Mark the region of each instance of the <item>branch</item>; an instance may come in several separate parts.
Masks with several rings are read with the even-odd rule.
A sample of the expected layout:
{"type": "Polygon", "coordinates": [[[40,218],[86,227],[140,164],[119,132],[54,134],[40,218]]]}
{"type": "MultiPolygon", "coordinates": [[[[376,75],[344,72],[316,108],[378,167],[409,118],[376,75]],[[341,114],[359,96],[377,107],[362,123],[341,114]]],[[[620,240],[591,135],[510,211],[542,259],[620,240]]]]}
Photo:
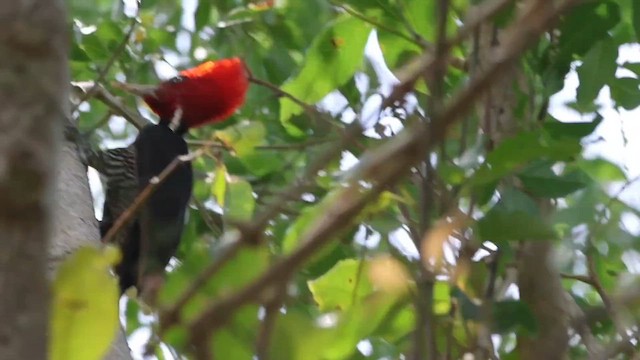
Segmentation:
{"type": "Polygon", "coordinates": [[[316,106],[307,103],[298,98],[292,94],[283,90],[277,86],[273,84],[263,80],[253,77],[253,75],[249,75],[249,81],[258,85],[266,88],[270,90],[278,97],[283,97],[288,99],[293,102],[297,105],[301,107],[306,112],[311,115],[315,119],[324,121],[333,126],[339,126],[328,118],[326,114],[318,110],[316,106]]]}
{"type": "MultiPolygon", "coordinates": [[[[400,80],[400,84],[396,85],[391,93],[383,102],[382,107],[385,108],[403,99],[405,95],[413,90],[415,83],[424,73],[434,71],[430,68],[436,67],[437,68],[442,66],[446,59],[434,56],[431,52],[426,52],[421,56],[410,62],[397,72],[400,80]]],[[[478,7],[476,14],[466,21],[464,26],[460,29],[455,37],[441,45],[439,52],[444,53],[449,53],[452,48],[459,44],[484,23],[495,16],[509,5],[514,0],[493,0],[478,7]]],[[[568,0],[559,6],[559,8],[564,6],[569,2],[575,2],[575,0],[568,0]]]]}
{"type": "MultiPolygon", "coordinates": [[[[236,310],[245,304],[258,300],[264,292],[281,279],[288,276],[307,261],[315,252],[332,240],[334,235],[350,224],[352,219],[373,199],[382,191],[398,182],[409,169],[424,158],[424,153],[444,139],[449,128],[457,121],[471,111],[474,103],[492,83],[493,78],[504,69],[512,64],[526,49],[528,44],[537,38],[561,12],[566,10],[578,0],[567,0],[553,11],[537,16],[526,16],[520,24],[509,31],[496,60],[455,97],[450,102],[440,115],[434,118],[430,125],[419,123],[407,128],[392,140],[363,156],[359,165],[347,180],[348,185],[338,190],[334,195],[336,200],[328,204],[326,214],[300,237],[301,246],[287,257],[280,260],[247,286],[214,302],[197,318],[189,324],[189,333],[197,358],[209,358],[209,337],[214,330],[223,325],[236,310]],[[373,184],[369,190],[359,187],[359,180],[365,180],[373,184]]],[[[237,239],[238,243],[254,243],[269,219],[276,215],[282,205],[276,202],[239,233],[237,239]]],[[[322,165],[343,147],[337,146],[325,154],[316,165],[308,168],[307,174],[314,175],[322,165]]],[[[304,189],[304,183],[295,183],[284,195],[288,197],[304,189]]],[[[433,59],[425,65],[422,71],[430,71],[432,63],[443,59],[433,59]]],[[[161,333],[175,323],[165,322],[160,325],[161,333]]],[[[342,139],[349,140],[349,133],[360,128],[348,128],[342,139]]]]}
{"type": "MultiPolygon", "coordinates": [[[[553,11],[533,16],[525,16],[519,25],[510,29],[494,63],[490,64],[484,72],[480,74],[445,107],[440,115],[434,118],[430,126],[420,123],[408,127],[392,140],[365,154],[356,169],[347,180],[348,185],[338,190],[334,195],[335,201],[327,204],[325,215],[312,225],[301,237],[300,242],[301,246],[287,257],[278,261],[270,268],[247,286],[214,302],[197,318],[189,324],[190,341],[195,347],[196,358],[203,359],[209,355],[209,337],[213,331],[223,325],[236,310],[245,304],[259,300],[262,294],[281,278],[288,276],[307,261],[317,251],[332,240],[336,233],[347,227],[363,208],[381,192],[397,183],[408,170],[424,158],[424,153],[432,148],[445,138],[448,130],[453,124],[472,110],[472,106],[490,85],[497,74],[512,64],[558,15],[578,1],[566,0],[553,11]],[[358,184],[362,180],[372,184],[370,189],[363,189],[358,184]]],[[[426,66],[425,71],[432,67],[426,66]]]]}
{"type": "Polygon", "coordinates": [[[70,113],[73,114],[83,102],[95,95],[98,91],[98,87],[104,80],[109,71],[119,57],[126,48],[126,46],[130,40],[133,33],[136,27],[137,23],[137,15],[131,18],[131,23],[128,31],[111,55],[104,67],[100,70],[96,79],[93,83],[94,85],[79,98],[78,101],[72,109],[70,113]]]}
{"type": "Polygon", "coordinates": [[[93,82],[72,82],[71,85],[72,89],[76,94],[80,98],[90,91],[94,92],[93,97],[105,104],[111,111],[115,115],[121,116],[134,125],[137,129],[141,129],[150,123],[152,123],[137,114],[130,111],[127,106],[123,105],[120,100],[113,95],[100,84],[93,82]]]}
{"type": "MultiPolygon", "coordinates": [[[[587,260],[587,266],[589,277],[591,280],[591,284],[603,301],[604,306],[620,337],[619,346],[620,346],[628,350],[634,348],[633,343],[627,332],[627,328],[624,324],[624,320],[621,315],[621,312],[617,305],[607,293],[602,284],[598,275],[594,258],[592,254],[586,254],[587,260]]],[[[611,358],[608,355],[607,358],[611,358]]]]}
{"type": "Polygon", "coordinates": [[[573,280],[581,282],[589,285],[593,285],[593,281],[589,276],[581,275],[569,274],[563,273],[559,275],[564,279],[573,280]]]}

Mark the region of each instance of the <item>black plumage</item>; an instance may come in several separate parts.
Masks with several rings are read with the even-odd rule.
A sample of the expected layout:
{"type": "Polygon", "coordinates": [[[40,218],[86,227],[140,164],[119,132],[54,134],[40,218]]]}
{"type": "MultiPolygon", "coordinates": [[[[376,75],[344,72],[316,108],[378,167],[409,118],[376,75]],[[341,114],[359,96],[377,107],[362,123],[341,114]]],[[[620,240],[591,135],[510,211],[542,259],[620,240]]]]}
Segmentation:
{"type": "MultiPolygon", "coordinates": [[[[187,162],[180,165],[159,185],[132,221],[113,238],[113,242],[121,247],[123,259],[114,269],[119,278],[121,293],[132,286],[140,288],[146,279],[155,275],[161,275],[179,245],[184,225],[186,211],[192,190],[193,178],[191,164],[187,162]]],[[[105,200],[100,228],[102,236],[106,234],[120,215],[132,204],[135,198],[149,183],[152,178],[158,175],[178,156],[188,154],[187,144],[182,137],[182,132],[174,132],[164,123],[156,125],[149,125],[142,129],[133,144],[126,148],[112,149],[93,153],[89,156],[88,163],[106,177],[106,185],[105,200]]]]}

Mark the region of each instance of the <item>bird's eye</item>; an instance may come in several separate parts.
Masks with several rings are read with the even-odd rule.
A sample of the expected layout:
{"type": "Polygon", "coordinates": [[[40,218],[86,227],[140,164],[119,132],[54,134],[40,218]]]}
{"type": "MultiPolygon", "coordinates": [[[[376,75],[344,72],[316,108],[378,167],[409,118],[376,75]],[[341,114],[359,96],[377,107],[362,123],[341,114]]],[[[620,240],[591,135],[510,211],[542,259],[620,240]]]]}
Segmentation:
{"type": "Polygon", "coordinates": [[[176,84],[183,82],[185,79],[185,77],[181,76],[175,76],[169,80],[169,83],[176,84]]]}

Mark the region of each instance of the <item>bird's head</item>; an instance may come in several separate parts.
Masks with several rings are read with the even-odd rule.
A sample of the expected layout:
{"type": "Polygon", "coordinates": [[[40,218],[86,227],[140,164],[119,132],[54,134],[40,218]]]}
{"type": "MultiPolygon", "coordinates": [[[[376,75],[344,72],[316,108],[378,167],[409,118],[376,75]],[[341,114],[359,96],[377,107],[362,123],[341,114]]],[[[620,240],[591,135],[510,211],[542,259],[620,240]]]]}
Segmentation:
{"type": "Polygon", "coordinates": [[[211,123],[220,122],[232,115],[244,102],[249,83],[249,72],[243,61],[237,57],[215,61],[208,61],[196,67],[182,71],[176,76],[157,85],[139,85],[119,83],[117,87],[134,94],[142,97],[148,105],[159,117],[161,123],[171,127],[174,131],[178,129],[185,130],[211,123]]]}

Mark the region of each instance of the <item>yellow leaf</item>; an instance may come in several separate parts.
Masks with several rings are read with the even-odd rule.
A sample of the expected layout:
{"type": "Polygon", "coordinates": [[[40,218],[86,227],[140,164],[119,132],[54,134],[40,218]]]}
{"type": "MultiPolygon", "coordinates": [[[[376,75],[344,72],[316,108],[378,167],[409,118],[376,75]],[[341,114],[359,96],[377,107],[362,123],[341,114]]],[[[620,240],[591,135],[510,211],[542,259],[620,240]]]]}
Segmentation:
{"type": "Polygon", "coordinates": [[[386,292],[396,292],[403,293],[409,289],[410,279],[408,272],[402,263],[390,256],[379,256],[374,258],[370,261],[369,272],[369,279],[374,286],[379,289],[386,292]]]}
{"type": "Polygon", "coordinates": [[[114,338],[119,327],[118,312],[118,305],[119,293],[116,280],[109,272],[110,265],[118,261],[120,256],[118,250],[112,247],[108,247],[102,250],[91,247],[85,247],[80,249],[66,260],[59,269],[53,285],[52,315],[50,325],[50,360],[83,360],[102,359],[114,338]]]}
{"type": "Polygon", "coordinates": [[[226,166],[222,163],[217,165],[215,173],[214,179],[212,183],[212,193],[215,199],[220,206],[224,208],[225,204],[225,198],[227,183],[227,173],[226,166]]]}

